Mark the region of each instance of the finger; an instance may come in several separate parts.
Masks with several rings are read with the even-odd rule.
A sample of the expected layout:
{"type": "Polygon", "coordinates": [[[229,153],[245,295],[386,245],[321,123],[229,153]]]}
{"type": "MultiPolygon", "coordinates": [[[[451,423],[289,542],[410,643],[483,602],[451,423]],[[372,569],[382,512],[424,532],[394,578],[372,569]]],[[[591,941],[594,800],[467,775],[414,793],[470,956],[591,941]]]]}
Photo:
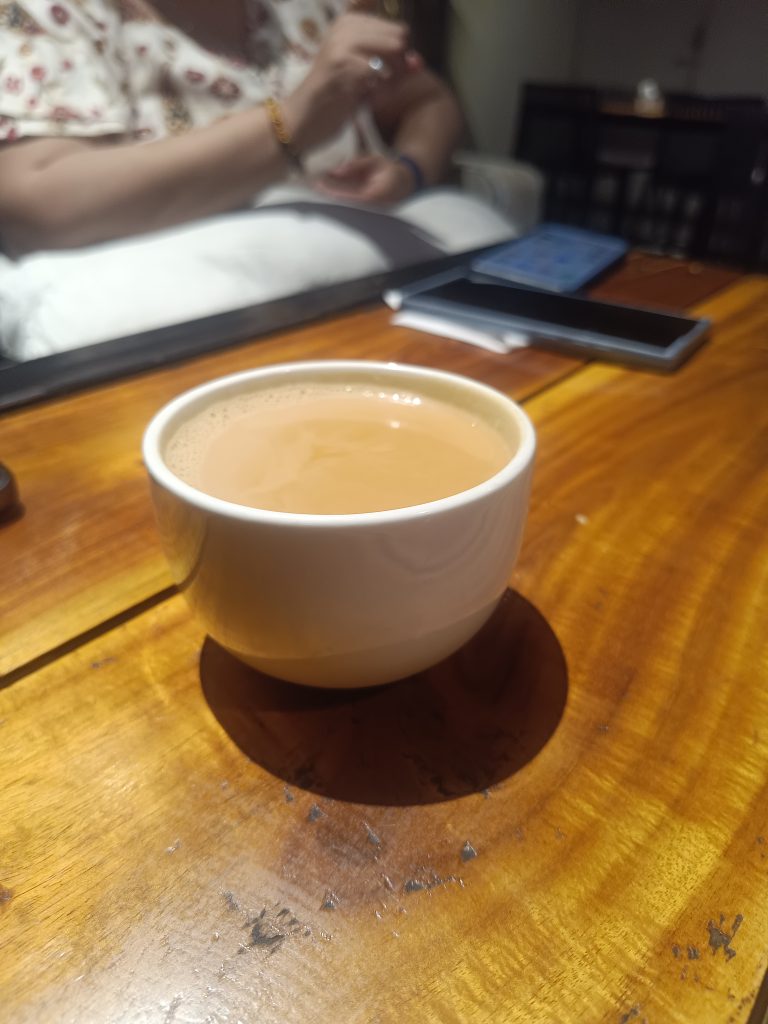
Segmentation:
{"type": "Polygon", "coordinates": [[[406,70],[412,73],[424,70],[426,65],[424,59],[421,54],[414,50],[410,50],[406,52],[404,60],[406,70]]]}
{"type": "Polygon", "coordinates": [[[315,190],[321,194],[331,198],[351,200],[359,197],[360,188],[339,186],[330,182],[325,178],[323,179],[318,179],[313,183],[315,190]]]}
{"type": "Polygon", "coordinates": [[[361,203],[379,204],[390,200],[387,187],[385,183],[376,179],[372,179],[363,183],[359,189],[355,193],[355,200],[361,203]]]}
{"type": "Polygon", "coordinates": [[[384,23],[385,29],[366,35],[360,39],[360,45],[363,51],[368,54],[376,53],[390,59],[400,57],[404,59],[409,45],[409,35],[406,26],[393,26],[390,30],[388,23],[384,23]]]}
{"type": "Polygon", "coordinates": [[[346,15],[336,23],[345,34],[349,33],[350,41],[353,47],[369,54],[380,52],[392,55],[397,53],[404,54],[408,46],[409,34],[408,26],[404,23],[385,20],[373,15],[346,15]]]}
{"type": "Polygon", "coordinates": [[[368,172],[372,164],[372,160],[370,156],[360,156],[362,157],[353,158],[327,171],[325,177],[340,181],[359,177],[368,172]]]}

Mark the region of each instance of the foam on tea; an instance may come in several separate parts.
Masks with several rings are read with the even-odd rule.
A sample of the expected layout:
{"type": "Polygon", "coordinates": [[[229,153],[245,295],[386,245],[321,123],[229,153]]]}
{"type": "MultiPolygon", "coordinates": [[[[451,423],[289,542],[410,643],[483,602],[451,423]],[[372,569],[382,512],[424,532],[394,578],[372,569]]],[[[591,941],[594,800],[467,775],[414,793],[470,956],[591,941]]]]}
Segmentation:
{"type": "Polygon", "coordinates": [[[291,384],[233,396],[211,404],[181,425],[170,439],[164,457],[169,468],[185,482],[217,498],[260,509],[307,514],[343,514],[389,510],[433,501],[468,489],[490,478],[506,465],[514,453],[510,444],[493,426],[469,410],[437,397],[365,383],[318,382],[291,384]]]}

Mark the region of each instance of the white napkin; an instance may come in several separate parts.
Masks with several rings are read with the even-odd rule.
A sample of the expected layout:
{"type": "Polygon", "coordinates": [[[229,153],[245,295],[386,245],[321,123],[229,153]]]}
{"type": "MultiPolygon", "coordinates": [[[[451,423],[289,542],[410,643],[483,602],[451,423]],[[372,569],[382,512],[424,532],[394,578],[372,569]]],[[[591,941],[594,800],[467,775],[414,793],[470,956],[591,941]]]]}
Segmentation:
{"type": "Polygon", "coordinates": [[[506,331],[497,333],[478,330],[455,321],[419,312],[401,311],[392,316],[391,324],[409,327],[432,334],[463,342],[500,354],[505,354],[515,349],[528,347],[530,340],[528,335],[518,332],[506,331]]]}

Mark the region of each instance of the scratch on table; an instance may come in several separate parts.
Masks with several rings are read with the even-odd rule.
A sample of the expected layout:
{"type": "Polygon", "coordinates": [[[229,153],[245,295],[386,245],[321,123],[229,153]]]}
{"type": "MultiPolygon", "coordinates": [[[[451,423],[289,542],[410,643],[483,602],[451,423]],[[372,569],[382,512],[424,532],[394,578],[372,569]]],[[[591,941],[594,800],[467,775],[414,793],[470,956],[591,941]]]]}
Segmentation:
{"type": "Polygon", "coordinates": [[[366,821],[364,824],[368,840],[372,845],[378,848],[381,846],[381,840],[379,836],[366,821]]]}
{"type": "Polygon", "coordinates": [[[409,894],[422,891],[426,891],[430,892],[439,887],[446,887],[450,884],[457,884],[460,888],[464,888],[464,883],[463,879],[454,875],[450,875],[443,877],[432,871],[424,871],[420,877],[413,877],[406,880],[403,885],[403,892],[409,894]]]}
{"type": "Polygon", "coordinates": [[[404,892],[410,893],[423,890],[427,888],[427,884],[416,879],[408,879],[404,885],[404,892]]]}
{"type": "Polygon", "coordinates": [[[108,664],[116,663],[117,658],[113,656],[109,656],[102,659],[96,660],[90,663],[90,667],[93,669],[98,669],[108,664]]]}
{"type": "Polygon", "coordinates": [[[250,945],[256,947],[266,950],[270,956],[283,945],[286,939],[286,935],[270,923],[265,920],[266,909],[264,909],[259,916],[252,924],[250,945]]]}
{"type": "Polygon", "coordinates": [[[236,896],[231,891],[227,890],[221,893],[227,905],[228,909],[237,912],[241,911],[241,906],[236,896]]]}
{"type": "Polygon", "coordinates": [[[461,860],[465,863],[477,857],[477,851],[471,843],[467,839],[460,852],[461,860]]]}
{"type": "Polygon", "coordinates": [[[736,951],[732,948],[731,944],[743,921],[743,914],[737,914],[734,918],[733,923],[729,932],[724,929],[725,919],[725,915],[720,915],[719,925],[717,925],[711,920],[708,921],[707,927],[709,931],[709,944],[714,956],[717,953],[718,949],[722,948],[727,959],[730,960],[736,955],[736,951]]]}
{"type": "Polygon", "coordinates": [[[257,916],[248,918],[244,926],[250,930],[250,940],[247,945],[241,943],[238,953],[243,954],[255,949],[269,956],[273,955],[290,938],[302,932],[307,933],[305,926],[301,924],[288,908],[283,908],[276,914],[263,907],[257,916]]]}
{"type": "Polygon", "coordinates": [[[640,1010],[638,1005],[634,1005],[625,1013],[621,1017],[618,1024],[627,1024],[639,1016],[640,1010]]]}
{"type": "Polygon", "coordinates": [[[337,894],[330,890],[326,890],[326,892],[321,905],[321,909],[326,910],[336,910],[339,906],[340,900],[337,894]]]}
{"type": "Polygon", "coordinates": [[[177,1010],[183,1001],[183,997],[180,995],[176,995],[172,1000],[165,1015],[164,1024],[170,1024],[175,1018],[177,1010]]]}

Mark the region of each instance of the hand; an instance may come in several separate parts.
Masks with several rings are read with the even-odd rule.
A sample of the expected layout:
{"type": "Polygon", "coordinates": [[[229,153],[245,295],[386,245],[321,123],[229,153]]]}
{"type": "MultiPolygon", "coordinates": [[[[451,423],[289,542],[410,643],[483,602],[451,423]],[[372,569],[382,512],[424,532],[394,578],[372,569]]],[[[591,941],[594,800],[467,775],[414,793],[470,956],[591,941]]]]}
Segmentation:
{"type": "Polygon", "coordinates": [[[334,134],[354,113],[362,103],[370,100],[380,91],[409,73],[423,67],[423,60],[409,48],[408,28],[405,24],[365,14],[347,13],[339,17],[332,25],[305,80],[283,104],[284,115],[295,146],[300,151],[315,146],[334,134]],[[378,72],[371,69],[369,62],[372,57],[380,57],[384,66],[378,72]]]}
{"type": "Polygon", "coordinates": [[[390,204],[407,198],[414,190],[414,176],[402,162],[381,154],[371,154],[349,160],[326,174],[314,183],[317,190],[327,196],[343,200],[374,204],[390,204]]]}

